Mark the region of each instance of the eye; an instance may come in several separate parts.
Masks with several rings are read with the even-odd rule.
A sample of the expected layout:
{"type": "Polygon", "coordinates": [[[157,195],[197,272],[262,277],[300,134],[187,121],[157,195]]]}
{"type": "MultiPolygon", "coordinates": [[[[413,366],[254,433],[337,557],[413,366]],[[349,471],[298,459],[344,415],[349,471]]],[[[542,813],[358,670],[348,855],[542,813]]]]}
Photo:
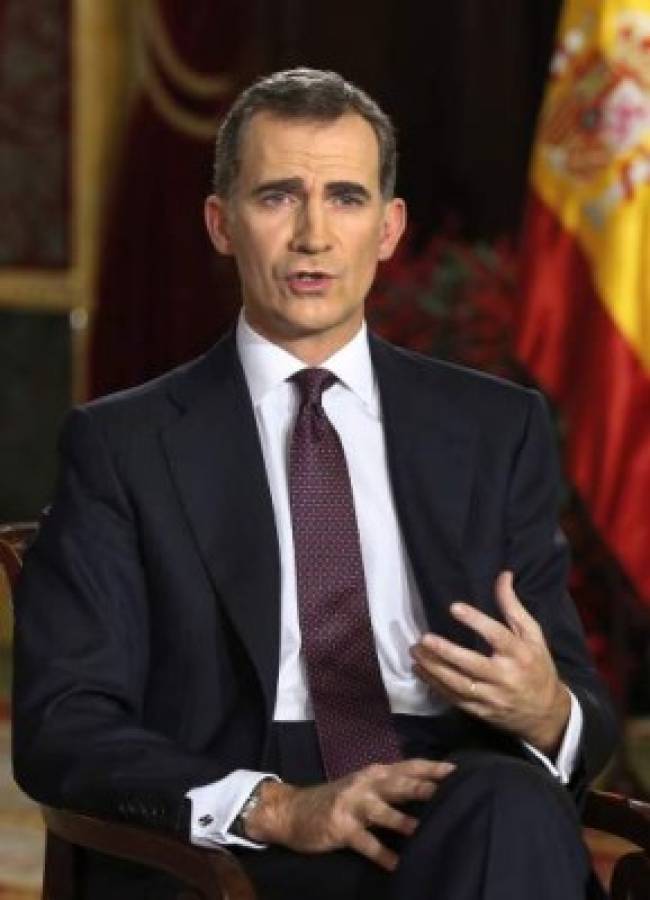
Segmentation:
{"type": "Polygon", "coordinates": [[[356,191],[343,191],[333,194],[331,200],[335,205],[343,207],[356,207],[364,205],[365,201],[365,197],[360,193],[356,191]]]}
{"type": "Polygon", "coordinates": [[[270,209],[280,208],[285,205],[289,205],[293,200],[293,195],[284,191],[275,190],[263,193],[259,197],[259,202],[262,207],[270,209]]]}

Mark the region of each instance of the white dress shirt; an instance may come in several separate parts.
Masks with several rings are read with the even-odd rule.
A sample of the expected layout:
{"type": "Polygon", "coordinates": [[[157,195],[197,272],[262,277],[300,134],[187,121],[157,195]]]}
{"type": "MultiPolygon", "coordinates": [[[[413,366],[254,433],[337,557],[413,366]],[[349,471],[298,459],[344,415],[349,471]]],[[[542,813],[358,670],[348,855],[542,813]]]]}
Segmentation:
{"type": "MultiPolygon", "coordinates": [[[[429,629],[399,527],[389,478],[377,381],[372,368],[365,323],[354,338],[321,365],[337,376],[337,382],[323,394],[323,408],[340,436],[349,470],[360,537],[370,616],[380,667],[392,713],[429,716],[440,714],[447,704],[414,675],[409,649],[429,629]]],[[[237,329],[237,347],[254,407],[278,533],[281,569],[280,640],[279,674],[274,719],[278,721],[313,720],[302,652],[298,613],[294,551],[288,489],[288,456],[290,439],[299,404],[298,386],[287,380],[306,364],[253,331],[241,314],[237,329]]],[[[219,781],[187,792],[192,802],[191,842],[206,846],[231,843],[260,846],[230,834],[228,829],[255,785],[269,773],[238,770],[219,781]]],[[[570,721],[555,765],[534,748],[530,748],[554,774],[566,784],[574,768],[582,726],[582,711],[572,694],[570,721]]]]}

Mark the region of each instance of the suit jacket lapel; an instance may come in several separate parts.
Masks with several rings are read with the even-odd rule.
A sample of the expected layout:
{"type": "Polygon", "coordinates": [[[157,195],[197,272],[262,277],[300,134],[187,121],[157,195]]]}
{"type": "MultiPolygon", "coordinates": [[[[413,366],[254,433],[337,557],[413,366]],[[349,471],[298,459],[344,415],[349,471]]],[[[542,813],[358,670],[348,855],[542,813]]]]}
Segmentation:
{"type": "Polygon", "coordinates": [[[278,671],[280,574],[278,543],[270,494],[250,397],[232,333],[213,348],[201,362],[187,370],[185,377],[175,383],[174,400],[182,414],[163,433],[162,438],[172,474],[193,534],[219,598],[256,668],[269,713],[274,707],[278,671]]]}
{"type": "Polygon", "coordinates": [[[458,417],[434,368],[424,375],[422,365],[415,362],[407,355],[373,336],[371,350],[379,385],[390,476],[400,525],[431,629],[465,645],[476,646],[475,636],[449,615],[449,606],[455,600],[472,598],[472,582],[464,562],[463,545],[464,527],[469,508],[474,475],[477,434],[474,426],[458,417]]]}

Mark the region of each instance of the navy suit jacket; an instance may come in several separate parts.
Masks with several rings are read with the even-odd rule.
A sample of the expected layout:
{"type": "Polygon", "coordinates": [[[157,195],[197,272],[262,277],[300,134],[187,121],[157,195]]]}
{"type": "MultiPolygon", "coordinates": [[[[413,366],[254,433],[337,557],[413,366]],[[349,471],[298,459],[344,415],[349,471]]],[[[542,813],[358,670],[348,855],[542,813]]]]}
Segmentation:
{"type": "MultiPolygon", "coordinates": [[[[14,763],[17,782],[39,801],[176,830],[187,828],[182,799],[189,788],[210,782],[239,767],[257,768],[263,764],[278,675],[280,570],[273,510],[251,401],[231,333],[202,358],[142,387],[95,402],[70,413],[61,437],[61,472],[55,500],[26,559],[16,598],[14,729],[14,763]]],[[[615,734],[614,715],[589,657],[576,613],[566,593],[567,549],[556,525],[558,474],[547,412],[538,393],[405,351],[371,337],[371,353],[380,388],[390,473],[400,524],[431,629],[475,647],[480,642],[449,617],[448,605],[460,597],[499,618],[493,595],[494,578],[505,566],[515,570],[517,591],[542,626],[563,679],[579,699],[586,719],[577,786],[596,773],[611,751],[615,734]]]]}

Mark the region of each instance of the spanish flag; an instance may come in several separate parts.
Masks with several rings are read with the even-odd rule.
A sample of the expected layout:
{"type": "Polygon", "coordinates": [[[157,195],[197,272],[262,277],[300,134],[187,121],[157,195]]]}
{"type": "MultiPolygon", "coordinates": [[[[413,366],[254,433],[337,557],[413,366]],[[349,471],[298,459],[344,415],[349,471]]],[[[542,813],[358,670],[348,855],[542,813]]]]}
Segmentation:
{"type": "Polygon", "coordinates": [[[565,432],[566,470],[590,512],[592,521],[642,598],[650,606],[650,0],[567,0],[560,22],[559,33],[532,157],[532,190],[524,232],[521,305],[515,347],[521,362],[557,405],[565,432]]]}

